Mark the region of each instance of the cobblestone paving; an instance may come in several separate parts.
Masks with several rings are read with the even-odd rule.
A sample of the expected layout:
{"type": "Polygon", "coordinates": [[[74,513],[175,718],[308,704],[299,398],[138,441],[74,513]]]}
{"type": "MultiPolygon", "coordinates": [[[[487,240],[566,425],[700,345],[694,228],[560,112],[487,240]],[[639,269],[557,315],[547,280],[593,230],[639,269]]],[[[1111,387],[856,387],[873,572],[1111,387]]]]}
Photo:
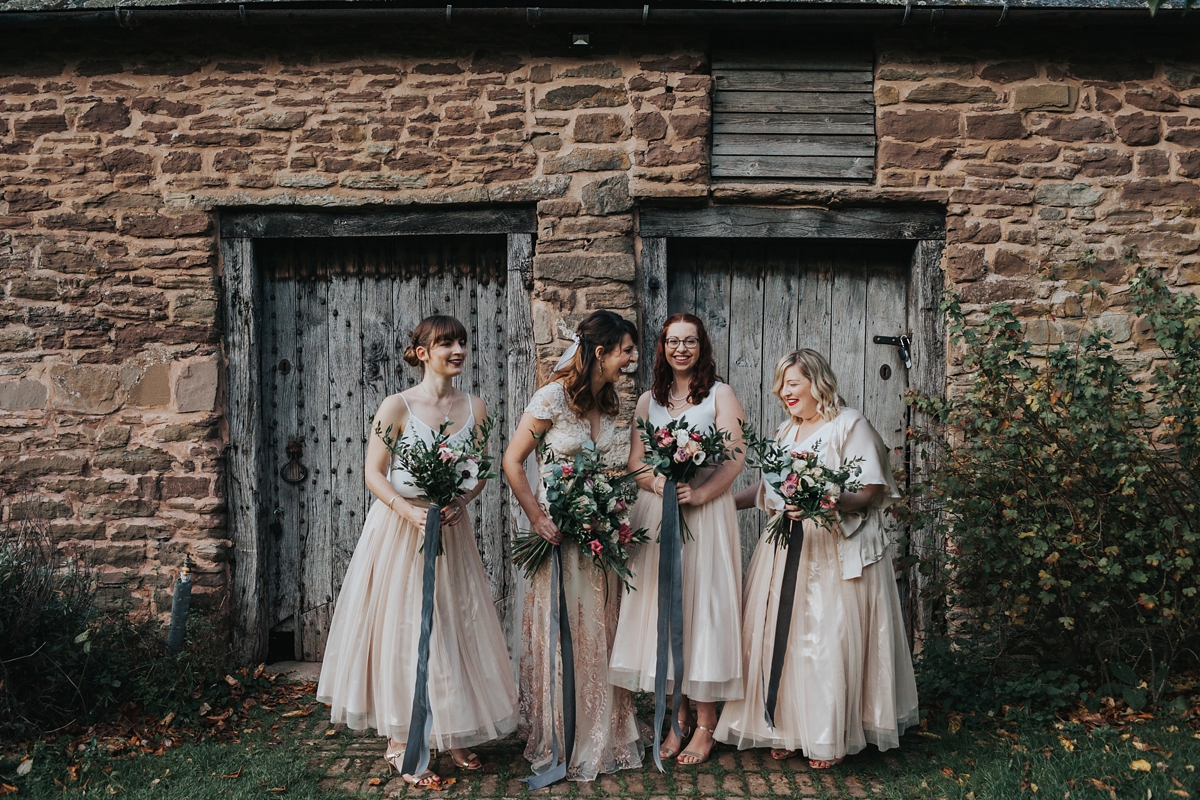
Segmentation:
{"type": "Polygon", "coordinates": [[[847,763],[829,771],[812,771],[802,757],[776,763],[765,750],[740,752],[729,746],[718,745],[711,760],[698,768],[668,765],[666,774],[658,774],[649,758],[643,770],[604,775],[593,783],[562,783],[529,793],[519,779],[529,774],[528,765],[521,755],[522,744],[515,735],[474,749],[485,764],[483,771],[470,773],[454,767],[448,754],[436,754],[431,766],[440,776],[457,778],[458,784],[441,793],[414,789],[397,777],[383,758],[386,741],[372,733],[356,733],[324,721],[305,721],[302,743],[309,750],[310,766],[323,771],[322,789],[343,791],[350,797],[499,798],[520,798],[527,795],[657,800],[673,797],[774,798],[811,798],[818,800],[841,798],[872,798],[884,796],[887,780],[901,769],[904,761],[921,757],[909,749],[880,754],[873,750],[848,759],[847,763]]]}

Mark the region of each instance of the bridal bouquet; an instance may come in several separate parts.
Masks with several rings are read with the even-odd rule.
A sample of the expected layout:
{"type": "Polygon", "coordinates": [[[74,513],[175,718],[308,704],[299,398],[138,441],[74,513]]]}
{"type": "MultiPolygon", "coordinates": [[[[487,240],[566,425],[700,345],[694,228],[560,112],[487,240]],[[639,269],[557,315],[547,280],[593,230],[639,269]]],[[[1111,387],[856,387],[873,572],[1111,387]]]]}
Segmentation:
{"type": "MultiPolygon", "coordinates": [[[[499,475],[492,468],[492,459],[486,452],[486,445],[496,419],[489,416],[465,439],[452,444],[446,430],[453,423],[446,421],[435,433],[432,443],[392,437],[392,425],[383,430],[378,424],[375,432],[382,440],[394,457],[394,463],[410,475],[414,486],[421,492],[420,497],[439,509],[472,490],[482,481],[499,475]]],[[[442,550],[439,542],[439,555],[442,550]]]]}
{"type": "MultiPolygon", "coordinates": [[[[631,573],[626,565],[630,547],[648,540],[646,529],[632,529],[628,522],[629,508],[637,492],[633,474],[612,475],[604,470],[594,445],[589,443],[572,459],[544,461],[540,475],[546,490],[549,516],[559,528],[564,540],[577,546],[597,567],[617,574],[628,589],[631,573]]],[[[534,532],[521,531],[514,537],[513,552],[514,563],[530,578],[550,555],[552,545],[534,532]]]]}
{"type": "MultiPolygon", "coordinates": [[[[775,439],[760,437],[748,423],[742,422],[743,437],[750,451],[748,465],[761,469],[763,479],[787,504],[800,508],[805,515],[828,529],[836,522],[835,511],[837,500],[843,491],[858,491],[863,486],[855,480],[861,471],[858,465],[862,458],[855,458],[836,470],[821,463],[816,451],[819,442],[810,450],[795,451],[780,445],[775,439]]],[[[784,524],[785,514],[777,514],[766,524],[770,542],[787,546],[790,540],[791,526],[784,524]]]]}

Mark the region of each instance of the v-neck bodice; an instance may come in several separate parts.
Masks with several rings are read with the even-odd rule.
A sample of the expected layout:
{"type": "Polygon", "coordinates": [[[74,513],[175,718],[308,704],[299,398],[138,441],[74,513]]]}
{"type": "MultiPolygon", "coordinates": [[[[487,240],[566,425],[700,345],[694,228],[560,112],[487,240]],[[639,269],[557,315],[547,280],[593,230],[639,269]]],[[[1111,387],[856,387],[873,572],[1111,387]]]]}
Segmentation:
{"type": "Polygon", "coordinates": [[[715,394],[721,382],[717,381],[711,386],[707,396],[698,404],[687,409],[677,417],[671,415],[668,409],[659,403],[651,396],[648,416],[651,424],[661,427],[673,421],[684,420],[689,427],[699,431],[715,429],[716,421],[715,394]]]}
{"type": "MultiPolygon", "coordinates": [[[[422,441],[426,444],[432,444],[437,434],[437,429],[417,417],[406,399],[401,395],[408,410],[408,421],[400,437],[401,441],[409,442],[422,441]]],[[[420,497],[420,491],[412,484],[412,476],[397,464],[394,455],[389,463],[388,478],[391,484],[401,496],[411,500],[420,497]]],[[[467,420],[460,429],[447,437],[447,443],[457,443],[467,438],[474,429],[476,424],[472,405],[468,398],[468,406],[470,413],[467,420]]]]}

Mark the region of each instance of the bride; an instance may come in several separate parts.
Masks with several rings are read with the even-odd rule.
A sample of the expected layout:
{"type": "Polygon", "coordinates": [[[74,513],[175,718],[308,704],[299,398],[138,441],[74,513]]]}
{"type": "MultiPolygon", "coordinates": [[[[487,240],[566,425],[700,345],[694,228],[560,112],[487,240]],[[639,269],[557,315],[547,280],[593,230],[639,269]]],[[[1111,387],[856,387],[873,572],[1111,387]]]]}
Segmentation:
{"type": "MultiPolygon", "coordinates": [[[[619,397],[614,384],[634,357],[635,326],[611,311],[595,311],[578,324],[575,352],[558,365],[549,382],[536,392],[529,403],[503,459],[503,469],[513,493],[536,533],[554,545],[562,541],[561,533],[544,509],[544,486],[531,487],[523,466],[539,443],[557,458],[577,455],[589,441],[595,445],[605,464],[618,471],[626,465],[623,449],[619,447],[617,421],[619,397]]],[[[573,752],[565,773],[568,780],[592,781],[601,773],[640,767],[643,753],[629,692],[610,685],[608,670],[610,647],[617,620],[621,589],[617,577],[597,568],[575,548],[562,549],[563,580],[574,653],[577,719],[573,752]]],[[[551,696],[551,686],[562,687],[558,654],[550,650],[548,633],[551,626],[551,568],[548,562],[536,573],[525,597],[520,689],[520,733],[526,740],[525,756],[539,775],[554,767],[553,740],[563,743],[563,725],[551,696]]]]}

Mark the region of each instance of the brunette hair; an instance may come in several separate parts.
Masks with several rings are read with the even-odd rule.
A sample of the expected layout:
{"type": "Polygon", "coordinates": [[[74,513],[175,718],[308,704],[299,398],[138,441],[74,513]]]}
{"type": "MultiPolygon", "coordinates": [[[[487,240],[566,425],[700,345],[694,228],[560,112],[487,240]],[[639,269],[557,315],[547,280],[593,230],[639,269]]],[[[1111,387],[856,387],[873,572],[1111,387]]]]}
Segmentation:
{"type": "Polygon", "coordinates": [[[432,315],[421,320],[412,332],[410,343],[403,352],[403,359],[411,366],[424,368],[416,352],[417,347],[431,348],[436,345],[460,342],[465,346],[467,342],[467,331],[462,322],[452,316],[444,315],[432,315]]]}
{"type": "Polygon", "coordinates": [[[619,396],[614,385],[610,383],[605,385],[595,397],[592,392],[590,375],[597,362],[595,350],[599,346],[605,354],[621,346],[624,336],[629,335],[636,343],[637,331],[634,324],[612,311],[601,310],[593,312],[581,321],[576,330],[578,346],[572,360],[551,375],[550,381],[561,381],[571,404],[578,413],[586,413],[597,407],[601,413],[612,416],[619,412],[619,396]]]}
{"type": "Polygon", "coordinates": [[[828,362],[820,353],[811,349],[801,349],[792,352],[780,359],[775,366],[771,392],[781,399],[780,394],[783,387],[785,373],[791,366],[798,366],[803,376],[809,380],[812,386],[812,394],[817,403],[817,410],[821,417],[827,421],[833,419],[842,409],[844,402],[838,394],[836,376],[828,362]]]}
{"type": "Polygon", "coordinates": [[[665,349],[666,334],[669,327],[676,323],[690,323],[696,327],[699,341],[699,350],[689,389],[689,396],[693,404],[699,404],[707,397],[713,385],[721,379],[718,374],[712,343],[700,318],[689,313],[675,313],[667,319],[658,338],[655,355],[651,393],[656,402],[665,407],[668,403],[670,388],[673,381],[673,372],[667,360],[665,349]]]}

